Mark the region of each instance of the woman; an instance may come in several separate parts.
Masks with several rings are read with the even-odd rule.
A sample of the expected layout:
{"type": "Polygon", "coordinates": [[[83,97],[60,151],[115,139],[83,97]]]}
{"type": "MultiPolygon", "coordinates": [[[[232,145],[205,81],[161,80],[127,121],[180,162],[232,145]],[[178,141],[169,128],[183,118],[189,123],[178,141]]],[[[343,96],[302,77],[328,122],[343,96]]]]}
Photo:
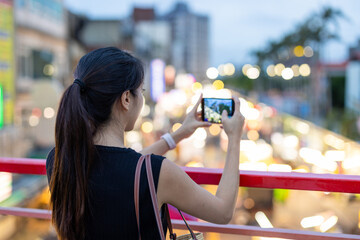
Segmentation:
{"type": "MultiPolygon", "coordinates": [[[[239,177],[238,167],[239,163],[239,146],[244,120],[239,111],[240,104],[238,99],[234,97],[235,105],[234,115],[229,119],[225,111],[223,115],[223,127],[229,139],[225,168],[215,197],[192,181],[184,171],[175,164],[161,156],[178,142],[188,137],[199,127],[207,127],[209,123],[198,121],[196,109],[201,101],[201,97],[193,109],[186,117],[181,128],[171,135],[167,134],[158,141],[140,153],[124,146],[124,132],[132,130],[142,108],[144,99],[142,94],[144,71],[141,62],[130,54],[115,48],[110,47],[95,50],[82,57],[74,73],[75,81],[63,94],[57,115],[55,131],[55,148],[49,153],[46,165],[51,195],[52,220],[60,239],[137,239],[138,235],[133,196],[135,167],[141,154],[153,153],[151,160],[159,208],[163,213],[166,202],[189,214],[210,222],[225,224],[231,220],[238,191],[239,177]]],[[[140,228],[143,239],[159,239],[155,218],[144,169],[141,173],[140,192],[140,228]]],[[[166,225],[163,218],[164,230],[166,225]]]]}

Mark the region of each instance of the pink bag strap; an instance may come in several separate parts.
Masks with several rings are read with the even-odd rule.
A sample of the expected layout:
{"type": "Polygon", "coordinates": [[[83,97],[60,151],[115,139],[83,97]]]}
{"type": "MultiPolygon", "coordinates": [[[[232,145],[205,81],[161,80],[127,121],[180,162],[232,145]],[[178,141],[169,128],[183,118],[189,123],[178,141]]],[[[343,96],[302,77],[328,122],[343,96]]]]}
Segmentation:
{"type": "Polygon", "coordinates": [[[134,189],[134,202],[135,206],[136,218],[138,229],[139,240],[141,240],[140,228],[139,215],[139,195],[140,181],[141,167],[145,158],[145,156],[141,156],[138,161],[135,172],[134,189]]]}
{"type": "Polygon", "coordinates": [[[147,154],[149,155],[146,155],[146,160],[145,160],[147,175],[150,192],[153,206],[158,227],[161,237],[162,240],[165,240],[164,232],[160,216],[157,200],[157,196],[156,194],[155,187],[153,179],[152,169],[151,162],[151,155],[147,154]]]}
{"type": "Polygon", "coordinates": [[[152,203],[155,214],[157,224],[158,228],[161,238],[161,240],[165,240],[165,238],[158,207],[156,194],[152,171],[151,162],[151,158],[150,154],[145,156],[141,156],[138,161],[136,168],[135,174],[134,189],[134,198],[136,217],[138,227],[139,239],[140,240],[141,240],[140,228],[139,215],[139,196],[140,184],[141,168],[143,163],[145,159],[147,177],[149,186],[152,203]]]}
{"type": "MultiPolygon", "coordinates": [[[[159,232],[161,237],[161,240],[165,240],[164,232],[161,220],[158,206],[157,201],[157,197],[154,183],[153,178],[151,162],[151,156],[149,153],[148,155],[140,157],[137,164],[135,173],[134,190],[134,197],[136,216],[137,224],[138,226],[139,240],[141,240],[140,228],[139,215],[139,198],[140,182],[141,168],[144,161],[145,160],[146,171],[147,175],[148,183],[153,207],[159,232]]],[[[168,226],[170,233],[170,239],[176,239],[176,234],[172,230],[172,226],[167,205],[166,204],[165,212],[168,222],[168,226]]],[[[195,234],[193,232],[190,227],[187,223],[180,210],[178,210],[186,225],[193,239],[197,239],[195,234]]]]}

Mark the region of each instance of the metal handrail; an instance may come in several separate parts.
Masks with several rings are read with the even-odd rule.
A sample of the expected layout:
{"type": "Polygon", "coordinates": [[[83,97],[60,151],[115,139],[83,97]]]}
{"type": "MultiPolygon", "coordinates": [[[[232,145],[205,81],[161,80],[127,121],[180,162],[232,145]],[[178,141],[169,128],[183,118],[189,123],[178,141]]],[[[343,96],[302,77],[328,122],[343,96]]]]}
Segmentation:
{"type": "MultiPolygon", "coordinates": [[[[246,187],[278,189],[290,189],[331,192],[354,193],[360,193],[360,176],[354,175],[330,174],[317,174],[309,173],[287,172],[275,172],[253,171],[240,171],[240,181],[239,186],[246,187]]],[[[23,174],[29,174],[46,175],[46,163],[44,159],[9,158],[0,158],[0,172],[7,172],[23,174]]],[[[197,184],[205,184],[218,185],[222,174],[222,169],[206,168],[183,167],[183,169],[197,184]]]]}
{"type": "MultiPolygon", "coordinates": [[[[290,189],[320,191],[329,192],[360,193],[360,176],[352,175],[330,174],[318,174],[290,172],[271,172],[249,171],[240,171],[240,181],[239,186],[245,187],[290,189]]],[[[254,236],[275,237],[307,240],[360,239],[359,235],[328,233],[322,233],[310,231],[284,229],[278,228],[263,228],[250,226],[232,225],[220,225],[204,222],[188,221],[194,230],[205,232],[213,232],[254,236]]],[[[29,174],[46,175],[45,160],[41,159],[7,158],[0,158],[0,172],[5,172],[25,174],[29,174]]],[[[183,167],[184,171],[198,184],[210,184],[217,185],[221,179],[222,169],[183,167]]],[[[7,215],[11,215],[35,218],[47,219],[51,219],[51,212],[48,210],[23,208],[8,208],[0,207],[0,214],[7,215]]],[[[182,221],[173,219],[174,228],[182,229],[186,228],[182,221]]]]}

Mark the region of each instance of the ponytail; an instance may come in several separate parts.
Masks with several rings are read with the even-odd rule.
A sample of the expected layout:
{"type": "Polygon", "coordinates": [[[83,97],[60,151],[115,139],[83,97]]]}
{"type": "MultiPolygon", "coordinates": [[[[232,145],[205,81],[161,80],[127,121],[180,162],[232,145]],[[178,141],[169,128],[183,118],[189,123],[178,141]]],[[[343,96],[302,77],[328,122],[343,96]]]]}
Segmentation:
{"type": "Polygon", "coordinates": [[[60,239],[68,240],[75,239],[83,239],[85,235],[84,222],[88,198],[88,175],[94,156],[94,146],[92,134],[92,122],[88,114],[81,101],[81,87],[77,84],[73,84],[65,91],[60,104],[56,121],[55,132],[55,156],[52,177],[51,175],[50,185],[52,208],[52,221],[57,229],[60,239]]]}

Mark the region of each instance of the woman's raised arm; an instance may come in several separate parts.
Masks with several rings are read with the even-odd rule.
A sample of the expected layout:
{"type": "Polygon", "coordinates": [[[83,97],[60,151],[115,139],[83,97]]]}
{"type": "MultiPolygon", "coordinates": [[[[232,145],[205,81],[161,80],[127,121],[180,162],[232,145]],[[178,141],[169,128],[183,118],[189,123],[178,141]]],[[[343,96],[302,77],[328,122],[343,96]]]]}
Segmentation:
{"type": "Polygon", "coordinates": [[[244,118],[239,111],[240,107],[240,103],[238,99],[234,97],[235,105],[234,115],[229,119],[225,110],[222,115],[223,121],[223,126],[225,131],[228,136],[228,147],[225,167],[215,196],[211,194],[192,180],[180,167],[168,160],[164,160],[161,168],[157,194],[159,207],[164,203],[168,203],[191,215],[213,223],[225,224],[229,222],[232,218],[239,186],[239,159],[240,143],[244,122],[244,118]]]}

